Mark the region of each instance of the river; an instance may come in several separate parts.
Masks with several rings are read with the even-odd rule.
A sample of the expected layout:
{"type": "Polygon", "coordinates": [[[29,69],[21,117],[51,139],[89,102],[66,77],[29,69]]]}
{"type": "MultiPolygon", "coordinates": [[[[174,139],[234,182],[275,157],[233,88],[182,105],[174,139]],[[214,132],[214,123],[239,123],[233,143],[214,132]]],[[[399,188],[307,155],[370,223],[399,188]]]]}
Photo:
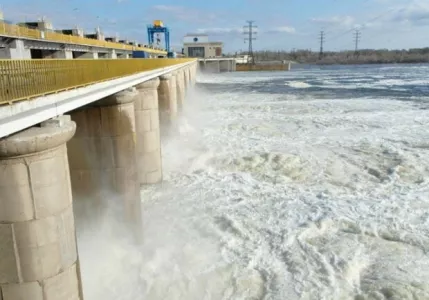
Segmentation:
{"type": "Polygon", "coordinates": [[[104,299],[127,300],[136,299],[167,300],[266,299],[274,300],[315,299],[429,299],[429,65],[375,65],[368,66],[326,67],[284,72],[227,73],[199,75],[195,89],[188,94],[185,109],[174,130],[162,144],[164,183],[142,190],[143,214],[143,245],[139,250],[106,238],[106,253],[93,253],[82,246],[82,265],[91,264],[91,271],[84,271],[84,284],[93,284],[90,300],[101,294],[94,285],[104,285],[104,299]],[[97,258],[110,262],[100,267],[97,258]]]}

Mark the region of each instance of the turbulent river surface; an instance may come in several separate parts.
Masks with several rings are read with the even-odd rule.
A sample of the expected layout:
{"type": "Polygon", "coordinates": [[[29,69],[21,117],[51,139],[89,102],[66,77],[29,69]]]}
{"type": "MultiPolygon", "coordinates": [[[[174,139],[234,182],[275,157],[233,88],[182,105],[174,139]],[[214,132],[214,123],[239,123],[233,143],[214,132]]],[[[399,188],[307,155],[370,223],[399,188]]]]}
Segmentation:
{"type": "Polygon", "coordinates": [[[92,264],[92,270],[83,268],[84,284],[101,285],[106,293],[102,299],[181,299],[188,300],[245,299],[249,300],[266,299],[292,300],[297,299],[429,299],[429,65],[330,67],[284,72],[227,73],[199,75],[195,89],[188,94],[185,109],[170,135],[163,140],[164,183],[142,190],[143,214],[143,245],[139,250],[106,238],[104,251],[93,253],[82,245],[82,265],[92,264]],[[109,262],[103,270],[96,262],[104,256],[109,262]]]}

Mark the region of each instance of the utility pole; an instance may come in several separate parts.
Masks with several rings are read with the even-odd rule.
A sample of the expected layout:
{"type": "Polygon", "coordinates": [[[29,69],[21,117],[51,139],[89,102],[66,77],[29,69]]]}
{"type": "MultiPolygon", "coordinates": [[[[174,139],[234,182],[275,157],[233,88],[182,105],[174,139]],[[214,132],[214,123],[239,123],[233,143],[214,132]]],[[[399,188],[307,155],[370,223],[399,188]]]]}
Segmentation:
{"type": "Polygon", "coordinates": [[[323,58],[324,50],[325,34],[323,30],[320,33],[320,46],[319,59],[322,59],[323,58]]]}
{"type": "Polygon", "coordinates": [[[249,42],[248,53],[248,64],[255,64],[254,56],[253,51],[253,41],[256,40],[255,35],[256,35],[256,31],[253,30],[258,28],[254,25],[252,24],[256,21],[245,21],[249,24],[248,25],[243,27],[243,33],[246,37],[244,38],[244,42],[248,41],[249,42]]]}
{"type": "Polygon", "coordinates": [[[360,33],[359,29],[356,29],[354,33],[355,49],[355,56],[358,56],[359,44],[360,39],[361,35],[361,31],[360,33]]]}

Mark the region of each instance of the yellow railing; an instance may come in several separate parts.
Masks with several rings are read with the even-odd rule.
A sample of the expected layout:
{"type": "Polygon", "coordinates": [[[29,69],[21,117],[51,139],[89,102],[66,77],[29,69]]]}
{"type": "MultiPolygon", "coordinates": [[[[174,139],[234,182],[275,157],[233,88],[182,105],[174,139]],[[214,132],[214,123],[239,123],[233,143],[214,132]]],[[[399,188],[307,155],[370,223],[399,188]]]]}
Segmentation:
{"type": "Polygon", "coordinates": [[[146,47],[141,47],[125,44],[100,40],[93,39],[77,36],[67,35],[60,33],[52,31],[41,31],[36,29],[32,29],[22,26],[0,22],[0,36],[6,36],[15,37],[36,39],[45,40],[53,42],[60,42],[64,43],[86,45],[116,49],[133,50],[139,50],[144,51],[155,54],[166,54],[166,51],[159,49],[150,48],[146,47]]]}
{"type": "Polygon", "coordinates": [[[58,92],[117,78],[142,72],[189,62],[196,60],[191,58],[169,58],[167,59],[113,59],[55,60],[0,60],[0,105],[10,103],[21,100],[30,99],[39,96],[58,92]]]}

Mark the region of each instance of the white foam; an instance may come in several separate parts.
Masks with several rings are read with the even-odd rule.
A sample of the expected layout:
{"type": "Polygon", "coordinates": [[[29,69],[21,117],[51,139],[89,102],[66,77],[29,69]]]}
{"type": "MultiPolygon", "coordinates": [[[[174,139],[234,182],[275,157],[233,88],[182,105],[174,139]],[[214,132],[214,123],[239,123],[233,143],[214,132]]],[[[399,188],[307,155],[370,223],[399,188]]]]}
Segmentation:
{"type": "MultiPolygon", "coordinates": [[[[199,90],[190,94],[183,119],[178,122],[179,133],[163,140],[164,183],[160,186],[149,188],[143,192],[144,243],[139,267],[142,299],[382,299],[386,298],[409,299],[429,299],[429,259],[426,254],[429,249],[429,201],[429,151],[427,145],[429,138],[429,110],[421,110],[411,102],[374,98],[342,99],[305,99],[274,93],[267,94],[227,91],[205,93],[199,90]]],[[[204,80],[213,84],[229,82],[246,82],[245,75],[231,73],[207,76],[204,80]]],[[[277,76],[281,78],[296,77],[317,80],[318,72],[298,71],[277,76]]],[[[273,75],[252,75],[247,84],[250,91],[253,80],[271,82],[273,75]]],[[[323,71],[332,81],[338,71],[323,71]]],[[[106,270],[106,274],[96,273],[101,277],[114,273],[115,269],[106,270]]],[[[390,70],[379,76],[389,81],[390,70]]]]}
{"type": "MultiPolygon", "coordinates": [[[[206,104],[200,113],[209,121],[201,131],[200,142],[208,149],[197,155],[198,168],[187,169],[188,179],[184,181],[182,175],[176,174],[175,179],[186,192],[180,192],[179,198],[188,199],[181,206],[205,207],[206,213],[196,218],[207,224],[208,229],[221,246],[222,259],[212,263],[228,263],[235,268],[234,274],[236,278],[247,273],[249,267],[262,271],[266,282],[260,284],[265,287],[266,298],[295,299],[303,298],[338,299],[387,293],[401,297],[416,294],[418,299],[426,299],[429,289],[424,283],[429,280],[429,272],[419,272],[410,260],[426,265],[429,260],[423,257],[420,248],[429,246],[417,242],[424,227],[419,223],[422,213],[416,214],[407,208],[399,212],[403,205],[424,206],[424,193],[429,189],[425,179],[428,175],[429,157],[418,149],[418,142],[429,138],[423,128],[429,124],[428,112],[419,110],[407,103],[390,99],[381,100],[368,98],[336,100],[314,99],[304,101],[291,97],[280,100],[279,95],[253,94],[244,95],[224,94],[220,98],[214,95],[206,95],[203,100],[206,104]],[[389,265],[404,267],[406,275],[389,265]],[[394,287],[400,277],[402,285],[394,287]]],[[[238,295],[232,294],[231,299],[240,299],[238,295]]]]}
{"type": "Polygon", "coordinates": [[[311,85],[305,82],[295,81],[290,81],[285,83],[286,85],[294,88],[307,88],[311,87],[311,85]]]}

